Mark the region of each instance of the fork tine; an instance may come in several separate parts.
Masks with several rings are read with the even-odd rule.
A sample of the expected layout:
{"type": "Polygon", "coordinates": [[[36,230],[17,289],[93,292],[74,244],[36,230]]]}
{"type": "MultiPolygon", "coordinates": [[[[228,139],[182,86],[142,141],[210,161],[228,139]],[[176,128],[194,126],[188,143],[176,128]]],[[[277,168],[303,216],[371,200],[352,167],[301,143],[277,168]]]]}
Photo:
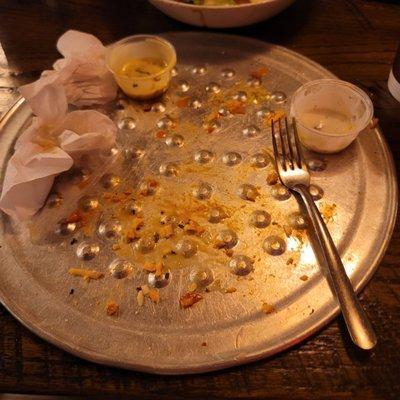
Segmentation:
{"type": "Polygon", "coordinates": [[[279,171],[279,163],[281,167],[284,168],[284,165],[279,154],[276,140],[275,131],[275,122],[272,118],[271,123],[272,139],[274,154],[274,158],[276,166],[277,171],[279,171]]]}
{"type": "MultiPolygon", "coordinates": [[[[299,168],[303,168],[303,161],[302,161],[304,158],[302,153],[300,141],[298,135],[297,126],[295,118],[293,116],[292,121],[293,135],[295,140],[295,144],[297,156],[297,163],[299,168]]],[[[304,167],[306,167],[305,164],[304,167]]]]}
{"type": "Polygon", "coordinates": [[[285,122],[286,138],[288,146],[290,168],[293,169],[295,168],[295,161],[294,157],[293,144],[291,138],[290,131],[288,125],[287,117],[285,117],[285,122]]]}
{"type": "Polygon", "coordinates": [[[282,162],[283,168],[286,172],[287,166],[287,153],[283,135],[282,132],[282,128],[281,119],[279,119],[278,122],[279,132],[280,142],[282,153],[282,162]]]}

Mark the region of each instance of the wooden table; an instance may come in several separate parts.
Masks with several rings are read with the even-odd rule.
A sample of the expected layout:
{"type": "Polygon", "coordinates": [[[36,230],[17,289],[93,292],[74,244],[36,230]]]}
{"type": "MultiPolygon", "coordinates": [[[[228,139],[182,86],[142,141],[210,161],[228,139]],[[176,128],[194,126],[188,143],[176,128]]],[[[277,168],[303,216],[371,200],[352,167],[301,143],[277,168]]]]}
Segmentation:
{"type": "MultiPolygon", "coordinates": [[[[357,350],[350,342],[342,319],[338,318],[323,330],[300,345],[284,353],[263,361],[225,371],[194,376],[173,377],[155,376],[100,366],[76,358],[41,340],[18,323],[4,308],[0,307],[0,392],[48,394],[109,395],[112,399],[128,396],[139,399],[212,399],[216,398],[237,399],[400,399],[400,273],[398,265],[400,261],[400,228],[397,224],[393,238],[378,271],[360,297],[375,325],[379,338],[378,346],[369,353],[357,350]]],[[[273,19],[251,27],[236,29],[228,32],[257,38],[289,47],[323,65],[343,79],[356,83],[370,93],[375,105],[376,113],[396,160],[400,155],[400,104],[388,94],[386,82],[396,48],[400,40],[400,5],[398,1],[336,0],[298,0],[292,7],[273,19]]],[[[57,38],[66,30],[72,28],[93,33],[106,43],[131,34],[193,29],[164,16],[144,0],[1,0],[0,5],[0,112],[3,113],[16,97],[16,87],[34,79],[58,57],[55,45],[57,38]]]]}

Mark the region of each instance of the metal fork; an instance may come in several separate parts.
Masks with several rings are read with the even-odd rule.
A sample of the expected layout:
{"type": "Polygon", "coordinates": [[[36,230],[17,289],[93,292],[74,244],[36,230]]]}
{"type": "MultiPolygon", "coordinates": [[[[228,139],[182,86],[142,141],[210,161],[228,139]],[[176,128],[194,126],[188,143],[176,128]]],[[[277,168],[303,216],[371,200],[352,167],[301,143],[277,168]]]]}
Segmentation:
{"type": "Polygon", "coordinates": [[[289,189],[298,193],[304,202],[305,207],[321,248],[330,273],[331,279],[347,328],[354,343],[363,349],[371,349],[376,345],[377,339],[374,331],[354,291],[332,238],[324,221],[309,191],[310,181],[310,175],[302,155],[300,143],[298,137],[295,119],[292,120],[292,130],[290,128],[286,117],[283,124],[281,118],[277,121],[271,121],[272,136],[276,167],[281,181],[289,189]],[[278,124],[278,130],[274,129],[278,124]]]}

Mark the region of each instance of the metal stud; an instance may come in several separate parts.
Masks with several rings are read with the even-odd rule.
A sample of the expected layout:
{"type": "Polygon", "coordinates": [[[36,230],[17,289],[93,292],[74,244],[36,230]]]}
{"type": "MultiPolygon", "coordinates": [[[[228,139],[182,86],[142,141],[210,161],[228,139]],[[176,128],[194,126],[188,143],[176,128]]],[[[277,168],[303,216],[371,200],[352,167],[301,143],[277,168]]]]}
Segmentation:
{"type": "Polygon", "coordinates": [[[223,155],[222,159],[225,164],[229,166],[233,166],[239,164],[242,160],[242,158],[240,154],[236,152],[228,152],[223,155]]]}
{"type": "Polygon", "coordinates": [[[276,199],[281,201],[289,199],[291,195],[290,191],[284,186],[278,183],[279,184],[274,185],[273,189],[272,190],[272,196],[276,199]]]}
{"type": "Polygon", "coordinates": [[[83,242],[78,245],[78,246],[76,250],[77,257],[83,260],[87,261],[91,260],[97,256],[100,250],[100,246],[94,243],[83,242]]]}
{"type": "Polygon", "coordinates": [[[118,123],[118,128],[122,130],[134,130],[136,127],[136,122],[133,118],[129,117],[121,119],[118,123]]]}
{"type": "Polygon", "coordinates": [[[219,84],[215,82],[210,82],[206,87],[206,91],[209,93],[219,93],[221,90],[221,88],[219,84]]]}
{"type": "Polygon", "coordinates": [[[258,154],[254,154],[251,158],[251,165],[258,168],[263,168],[267,166],[271,163],[271,159],[270,159],[269,155],[268,155],[264,153],[256,153],[258,154]]]}
{"type": "Polygon", "coordinates": [[[78,202],[78,208],[84,212],[88,212],[93,211],[97,209],[99,205],[99,202],[97,198],[92,196],[88,196],[90,195],[82,197],[78,202]]]}
{"type": "Polygon", "coordinates": [[[236,74],[234,70],[229,68],[228,68],[221,70],[221,74],[222,78],[227,79],[232,79],[236,74]]]}
{"type": "Polygon", "coordinates": [[[120,184],[121,180],[121,178],[117,175],[110,173],[103,175],[102,179],[101,177],[101,182],[102,186],[106,189],[111,189],[115,188],[120,184]]]}
{"type": "Polygon", "coordinates": [[[210,198],[213,190],[211,185],[207,183],[200,183],[197,187],[193,189],[193,196],[201,200],[205,200],[210,198]]]}
{"type": "Polygon", "coordinates": [[[131,263],[125,260],[119,259],[115,259],[117,260],[113,260],[109,266],[109,271],[112,276],[117,279],[121,279],[125,278],[130,274],[133,272],[133,267],[131,263]]]}
{"type": "Polygon", "coordinates": [[[212,161],[214,157],[214,155],[211,151],[207,150],[200,150],[196,152],[194,156],[195,161],[200,164],[204,164],[208,163],[212,161]]]}
{"type": "Polygon", "coordinates": [[[252,213],[251,218],[251,224],[256,227],[259,228],[265,228],[270,225],[271,221],[271,215],[267,212],[263,210],[257,210],[252,213]]]}
{"type": "Polygon", "coordinates": [[[213,281],[214,280],[214,276],[212,270],[208,267],[199,267],[195,269],[194,269],[190,272],[189,279],[199,287],[206,287],[210,285],[213,281]]]}
{"type": "Polygon", "coordinates": [[[196,254],[198,249],[197,244],[193,241],[189,239],[184,239],[177,243],[176,248],[176,252],[180,255],[186,258],[190,258],[196,254]]]}
{"type": "Polygon", "coordinates": [[[242,130],[242,132],[244,137],[248,138],[252,138],[257,136],[260,134],[260,130],[257,126],[253,125],[250,126],[246,127],[242,130]]]}
{"type": "Polygon", "coordinates": [[[236,255],[229,261],[229,265],[228,263],[230,269],[235,275],[242,276],[248,275],[249,273],[253,271],[254,267],[253,262],[250,258],[244,255],[236,255]]]}
{"type": "Polygon", "coordinates": [[[168,135],[165,141],[166,144],[171,147],[182,147],[184,143],[184,138],[180,135],[178,134],[168,135]]]}
{"type": "Polygon", "coordinates": [[[157,276],[155,273],[149,273],[148,278],[148,280],[149,286],[160,289],[165,287],[170,283],[172,276],[171,272],[169,270],[157,276]]]}
{"type": "Polygon", "coordinates": [[[100,223],[98,230],[99,234],[104,237],[108,239],[118,239],[121,235],[122,227],[120,223],[116,221],[106,221],[108,222],[104,222],[100,223]]]}
{"type": "Polygon", "coordinates": [[[263,247],[266,252],[271,255],[275,256],[280,255],[284,253],[286,249],[286,244],[284,240],[278,236],[273,235],[266,238],[263,244],[263,247]]]}

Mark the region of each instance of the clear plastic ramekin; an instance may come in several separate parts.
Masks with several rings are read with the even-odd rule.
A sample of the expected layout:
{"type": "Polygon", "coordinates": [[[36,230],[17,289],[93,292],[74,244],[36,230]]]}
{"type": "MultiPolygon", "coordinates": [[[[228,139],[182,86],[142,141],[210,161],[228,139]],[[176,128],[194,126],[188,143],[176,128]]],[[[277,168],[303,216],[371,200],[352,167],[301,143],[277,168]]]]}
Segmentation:
{"type": "Polygon", "coordinates": [[[311,150],[322,153],[335,153],[344,149],[352,143],[360,133],[367,129],[373,119],[373,105],[367,94],[355,85],[347,82],[335,79],[322,79],[309,82],[300,87],[292,96],[290,113],[296,120],[299,136],[303,145],[311,150]]]}
{"type": "Polygon", "coordinates": [[[159,96],[167,90],[172,76],[172,70],[176,64],[177,58],[175,50],[172,44],[166,40],[160,37],[151,35],[135,35],[123,39],[109,46],[106,58],[107,66],[113,74],[116,81],[120,88],[129,96],[136,99],[149,99],[159,96]],[[154,58],[159,59],[165,63],[165,68],[161,71],[155,74],[142,77],[129,77],[120,73],[121,66],[133,58],[154,58]]]}

